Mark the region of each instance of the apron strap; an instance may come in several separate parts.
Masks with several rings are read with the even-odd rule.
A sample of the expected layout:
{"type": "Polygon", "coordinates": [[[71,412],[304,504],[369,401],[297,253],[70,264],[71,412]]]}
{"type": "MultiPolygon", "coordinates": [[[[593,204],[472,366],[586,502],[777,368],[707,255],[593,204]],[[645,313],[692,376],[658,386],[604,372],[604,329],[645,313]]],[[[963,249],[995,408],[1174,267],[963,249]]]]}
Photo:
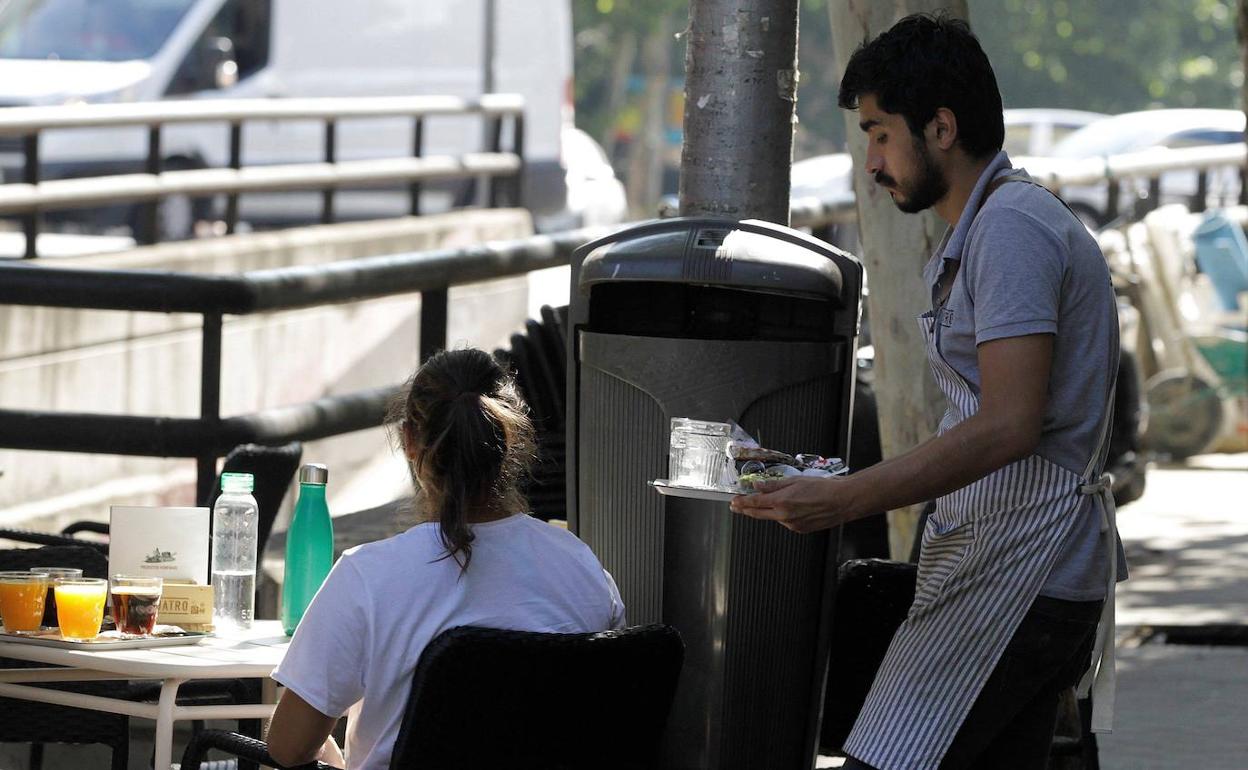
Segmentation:
{"type": "Polygon", "coordinates": [[[1084,482],[1079,488],[1079,494],[1092,496],[1101,518],[1101,531],[1107,534],[1109,565],[1105,600],[1098,626],[1090,666],[1077,687],[1077,695],[1082,698],[1092,694],[1093,712],[1090,726],[1094,733],[1112,731],[1116,685],[1115,636],[1115,609],[1118,549],[1117,544],[1116,509],[1112,489],[1112,474],[1101,472],[1109,451],[1109,434],[1114,412],[1115,377],[1111,383],[1108,404],[1102,418],[1097,448],[1092,454],[1082,477],[1084,482]]]}

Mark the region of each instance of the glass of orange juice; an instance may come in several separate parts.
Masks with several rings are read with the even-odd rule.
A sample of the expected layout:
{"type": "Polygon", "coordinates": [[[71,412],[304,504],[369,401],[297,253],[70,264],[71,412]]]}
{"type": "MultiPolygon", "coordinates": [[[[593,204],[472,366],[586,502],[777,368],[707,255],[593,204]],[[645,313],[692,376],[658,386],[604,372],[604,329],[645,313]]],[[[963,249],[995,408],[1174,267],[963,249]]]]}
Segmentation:
{"type": "Polygon", "coordinates": [[[10,633],[25,634],[39,632],[43,617],[47,584],[48,579],[46,575],[36,573],[12,571],[0,572],[0,614],[5,632],[10,633]]]}
{"type": "Polygon", "coordinates": [[[63,639],[74,640],[94,640],[99,633],[103,622],[104,610],[108,595],[108,581],[100,578],[60,578],[56,580],[54,592],[61,635],[63,639]]]}

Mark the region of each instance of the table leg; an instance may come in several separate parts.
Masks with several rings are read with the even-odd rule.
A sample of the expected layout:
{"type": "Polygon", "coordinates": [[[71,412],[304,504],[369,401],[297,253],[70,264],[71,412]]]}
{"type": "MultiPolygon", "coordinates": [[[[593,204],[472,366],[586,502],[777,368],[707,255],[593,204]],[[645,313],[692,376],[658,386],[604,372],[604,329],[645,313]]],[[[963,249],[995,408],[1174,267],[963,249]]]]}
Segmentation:
{"type": "Polygon", "coordinates": [[[170,678],[163,681],[158,703],[158,711],[155,734],[154,757],[154,770],[167,770],[171,767],[172,751],[173,725],[174,720],[173,713],[176,703],[176,697],[179,687],[186,680],[170,678]]]}

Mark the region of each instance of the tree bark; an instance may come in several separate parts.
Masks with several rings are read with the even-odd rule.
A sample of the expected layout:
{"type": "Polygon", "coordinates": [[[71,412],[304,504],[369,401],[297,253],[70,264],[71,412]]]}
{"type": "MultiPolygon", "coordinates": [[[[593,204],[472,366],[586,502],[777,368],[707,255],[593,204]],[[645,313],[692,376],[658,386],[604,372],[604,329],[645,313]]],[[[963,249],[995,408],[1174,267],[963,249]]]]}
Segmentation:
{"type": "Polygon", "coordinates": [[[680,214],[722,216],[735,219],[757,218],[785,225],[789,223],[789,196],[797,80],[797,50],[798,0],[691,0],[686,63],[686,84],[680,190],[680,214]]]}
{"type": "MultiPolygon", "coordinates": [[[[920,272],[943,234],[946,225],[930,210],[918,215],[905,215],[897,210],[890,197],[861,171],[865,165],[865,136],[859,128],[857,113],[846,111],[847,139],[855,170],[854,180],[864,267],[868,284],[867,311],[875,356],[874,371],[882,450],[886,458],[907,451],[933,435],[946,405],[928,369],[924,345],[914,318],[930,305],[930,296],[920,272]]],[[[897,0],[888,4],[859,0],[832,0],[829,6],[838,76],[837,84],[854,49],[911,13],[944,9],[961,18],[969,17],[965,0],[897,0]]],[[[888,512],[890,553],[896,559],[908,559],[921,506],[888,512]]]]}

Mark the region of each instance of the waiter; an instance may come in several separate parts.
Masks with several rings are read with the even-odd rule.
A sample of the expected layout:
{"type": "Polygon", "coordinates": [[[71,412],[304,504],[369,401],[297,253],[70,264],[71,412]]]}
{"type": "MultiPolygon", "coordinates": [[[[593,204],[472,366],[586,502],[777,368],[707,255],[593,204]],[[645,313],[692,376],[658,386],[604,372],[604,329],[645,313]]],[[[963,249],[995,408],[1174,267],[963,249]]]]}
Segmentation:
{"type": "Polygon", "coordinates": [[[950,226],[923,273],[932,293],[930,307],[916,308],[933,374],[949,404],[936,437],[906,453],[846,478],[789,478],[765,485],[763,493],[735,498],[733,510],[804,532],[834,527],[875,512],[937,499],[923,533],[915,601],[891,644],[846,745],[847,768],[891,770],[934,768],[1045,768],[1061,691],[1078,683],[1089,688],[1095,679],[1094,729],[1106,729],[1112,708],[1113,586],[1125,573],[1113,519],[1113,501],[1104,469],[1119,348],[1116,303],[1107,266],[1095,240],[1062,201],[1012,166],[1005,152],[1001,96],[989,60],[964,21],[946,17],[915,14],[855,51],[840,82],[839,105],[856,111],[867,138],[866,171],[906,214],[933,208],[950,226]]]}

